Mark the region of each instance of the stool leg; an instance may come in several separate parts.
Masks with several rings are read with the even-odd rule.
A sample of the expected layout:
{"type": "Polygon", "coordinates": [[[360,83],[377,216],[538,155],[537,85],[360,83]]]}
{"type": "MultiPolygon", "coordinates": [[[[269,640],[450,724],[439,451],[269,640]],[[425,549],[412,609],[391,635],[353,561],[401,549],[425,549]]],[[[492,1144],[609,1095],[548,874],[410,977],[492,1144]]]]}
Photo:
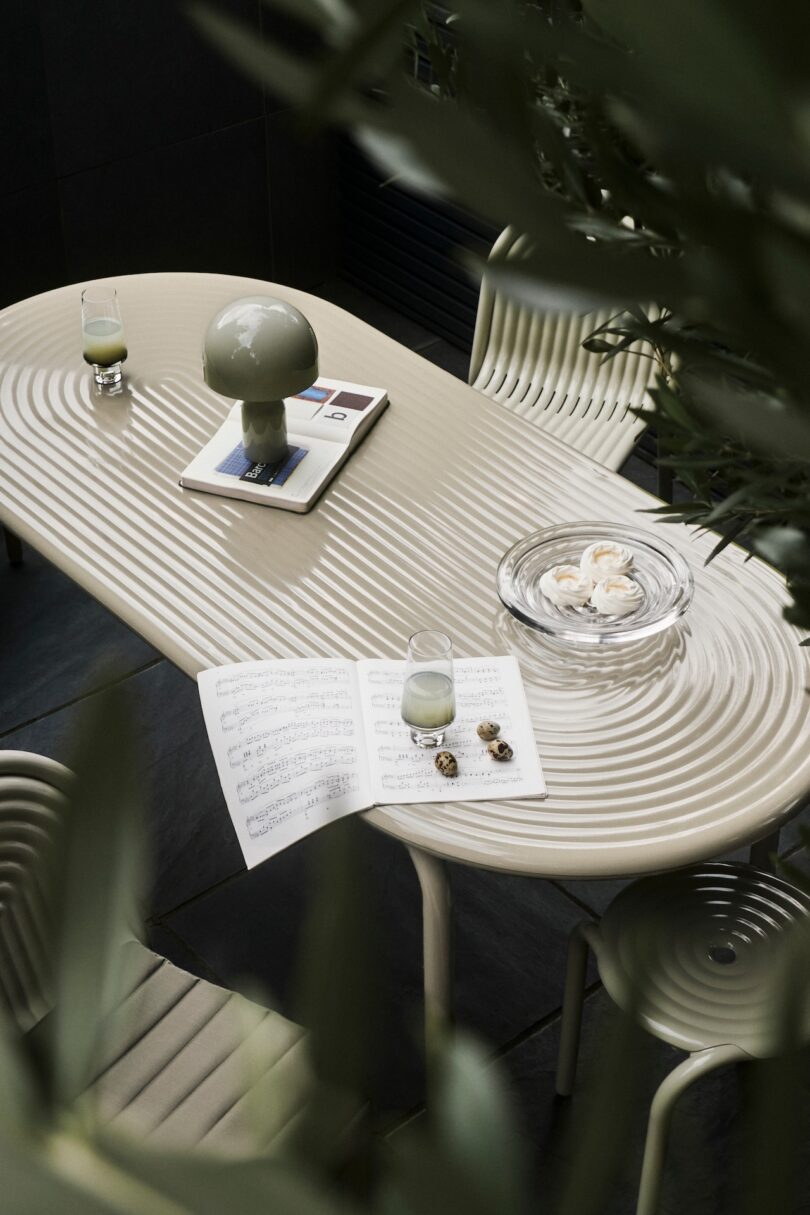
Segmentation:
{"type": "Polygon", "coordinates": [[[561,1096],[569,1096],[572,1092],[576,1069],[579,1044],[589,944],[595,948],[598,937],[598,929],[592,921],[583,921],[576,925],[570,935],[561,1021],[561,1031],[556,1080],[556,1093],[561,1096]]]}
{"type": "Polygon", "coordinates": [[[22,564],[23,560],[23,553],[22,544],[18,536],[3,525],[3,534],[9,563],[13,566],[22,564]]]}
{"type": "Polygon", "coordinates": [[[692,1054],[674,1069],[663,1081],[656,1092],[651,1107],[645,1144],[636,1215],[656,1215],[659,1204],[667,1142],[674,1105],[683,1092],[699,1078],[718,1067],[750,1058],[744,1051],[732,1044],[708,1048],[692,1054]]]}

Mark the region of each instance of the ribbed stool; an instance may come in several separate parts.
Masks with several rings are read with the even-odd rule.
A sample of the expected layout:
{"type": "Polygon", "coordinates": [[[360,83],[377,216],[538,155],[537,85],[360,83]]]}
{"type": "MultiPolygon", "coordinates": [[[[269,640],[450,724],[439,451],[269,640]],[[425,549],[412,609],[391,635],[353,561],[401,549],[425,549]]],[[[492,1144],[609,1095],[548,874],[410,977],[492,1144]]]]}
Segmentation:
{"type": "MultiPolygon", "coordinates": [[[[654,1215],[659,1201],[668,1132],[675,1101],[693,1081],[725,1063],[772,1056],[779,1048],[774,991],[784,979],[781,944],[787,930],[810,917],[810,896],[779,878],[746,865],[714,863],[636,881],[613,901],[599,925],[588,920],[575,927],[570,941],[556,1086],[559,1095],[571,1094],[576,1067],[588,949],[594,950],[602,983],[614,1002],[656,1037],[690,1053],[659,1085],[650,1110],[636,1215],[654,1215]]],[[[804,1033],[810,1039],[810,1023],[805,1015],[804,1033]]]]}

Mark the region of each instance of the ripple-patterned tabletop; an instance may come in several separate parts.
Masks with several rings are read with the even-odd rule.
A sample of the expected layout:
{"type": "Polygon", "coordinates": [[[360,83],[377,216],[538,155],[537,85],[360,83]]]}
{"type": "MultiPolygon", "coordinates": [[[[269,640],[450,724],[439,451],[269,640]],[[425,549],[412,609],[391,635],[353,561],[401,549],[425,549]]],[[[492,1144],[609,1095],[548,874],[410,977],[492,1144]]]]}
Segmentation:
{"type": "Polygon", "coordinates": [[[733,546],[704,568],[713,539],[637,515],[653,498],[343,311],[292,288],[218,275],[154,274],[116,278],[129,349],[121,395],[100,396],[81,357],[80,284],[37,296],[0,312],[0,518],[188,673],[238,660],[294,656],[402,657],[408,635],[422,627],[450,632],[459,655],[514,653],[521,666],[549,792],[548,800],[380,807],[366,815],[374,825],[429,852],[483,866],[542,876],[618,876],[670,868],[721,854],[774,828],[810,789],[807,692],[810,655],[780,614],[787,597],[779,575],[733,546]],[[201,380],[201,341],[209,317],[233,297],[263,292],[282,295],[302,309],[317,330],[323,374],[388,387],[392,405],[309,515],[299,515],[178,488],[178,475],[219,424],[230,406],[201,380]],[[494,580],[499,558],[517,539],[550,524],[592,519],[662,528],[688,561],[696,583],[689,613],[666,633],[608,652],[563,648],[517,623],[499,604],[494,580]]]}

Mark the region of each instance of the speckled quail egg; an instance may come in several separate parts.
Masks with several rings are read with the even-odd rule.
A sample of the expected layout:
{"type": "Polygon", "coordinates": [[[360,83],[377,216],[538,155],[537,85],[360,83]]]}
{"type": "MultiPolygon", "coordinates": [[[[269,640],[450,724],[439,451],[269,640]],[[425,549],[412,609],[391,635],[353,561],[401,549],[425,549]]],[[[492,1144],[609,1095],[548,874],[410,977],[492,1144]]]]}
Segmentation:
{"type": "Polygon", "coordinates": [[[487,741],[495,739],[500,731],[500,725],[494,721],[484,720],[477,727],[477,734],[482,740],[487,741]]]}
{"type": "Polygon", "coordinates": [[[499,761],[509,761],[513,756],[513,751],[510,745],[504,739],[495,739],[487,744],[487,750],[492,758],[499,761]]]}
{"type": "Polygon", "coordinates": [[[456,758],[452,751],[439,751],[433,762],[436,766],[443,776],[458,776],[458,765],[456,762],[456,758]]]}

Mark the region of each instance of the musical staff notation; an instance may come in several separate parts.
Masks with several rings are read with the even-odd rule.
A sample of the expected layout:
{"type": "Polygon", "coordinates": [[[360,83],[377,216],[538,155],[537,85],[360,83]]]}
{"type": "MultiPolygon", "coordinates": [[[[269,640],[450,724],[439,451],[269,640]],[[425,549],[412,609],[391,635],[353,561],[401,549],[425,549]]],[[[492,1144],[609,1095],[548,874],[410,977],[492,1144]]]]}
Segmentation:
{"type": "Polygon", "coordinates": [[[276,830],[283,824],[299,816],[308,816],[309,812],[322,804],[357,792],[360,780],[356,774],[338,774],[321,778],[305,788],[283,796],[271,805],[255,813],[249,814],[245,820],[248,833],[252,839],[256,839],[276,830]]]}
{"type": "Polygon", "coordinates": [[[307,720],[289,722],[255,733],[242,742],[230,744],[227,749],[228,762],[233,769],[261,761],[286,747],[315,739],[336,738],[351,738],[355,731],[355,724],[350,717],[307,720]]]}
{"type": "Polygon", "coordinates": [[[346,766],[356,763],[358,759],[357,748],[349,746],[316,748],[293,755],[282,755],[266,764],[258,771],[236,782],[236,793],[240,804],[246,805],[286,783],[295,777],[310,771],[319,771],[329,767],[346,766]]]}

